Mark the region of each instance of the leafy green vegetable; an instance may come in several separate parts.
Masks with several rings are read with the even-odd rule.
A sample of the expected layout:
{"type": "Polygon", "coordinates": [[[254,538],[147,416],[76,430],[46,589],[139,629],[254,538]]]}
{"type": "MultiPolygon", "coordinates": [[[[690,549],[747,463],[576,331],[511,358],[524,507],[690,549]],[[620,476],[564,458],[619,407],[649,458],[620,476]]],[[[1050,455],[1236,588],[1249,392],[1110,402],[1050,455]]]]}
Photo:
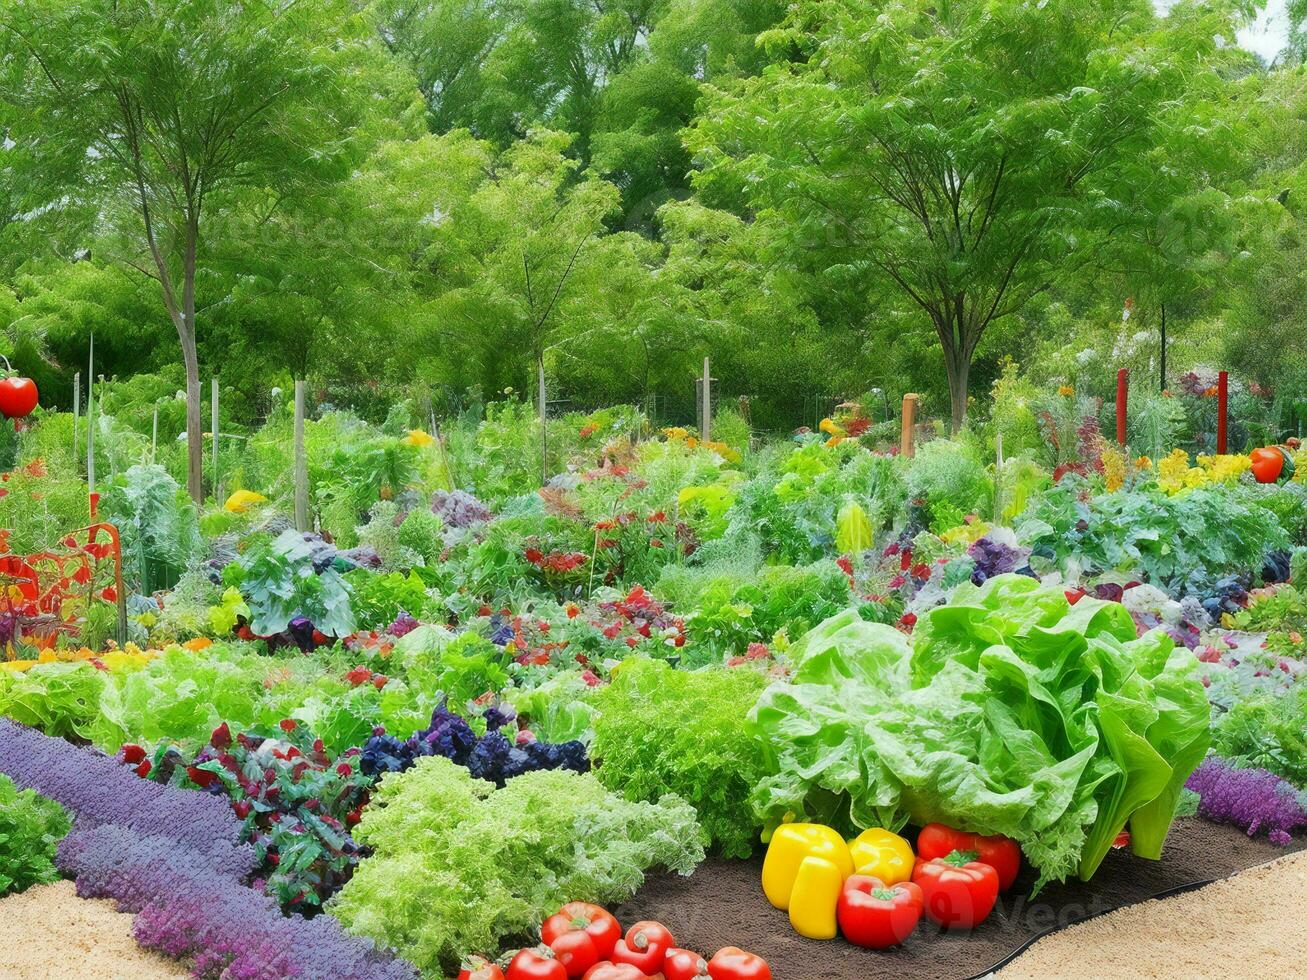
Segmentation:
{"type": "Polygon", "coordinates": [[[71,819],[61,805],[29,789],[20,791],[7,776],[0,775],[0,895],[22,891],[34,884],[57,881],[59,875],[53,863],[56,847],[71,828],[71,819]]]}
{"type": "Polygon", "coordinates": [[[740,724],[767,683],[762,674],[747,667],[676,670],[661,661],[634,658],[623,663],[608,687],[598,689],[593,701],[599,711],[590,755],[601,762],[596,773],[603,784],[632,800],[654,800],[671,791],[692,803],[712,844],[729,857],[747,857],[757,843],[761,824],[747,806],[749,795],[764,773],[761,748],[748,724],[740,724]]]}
{"type": "Polygon", "coordinates": [[[84,662],[40,664],[25,672],[0,671],[0,714],[58,737],[87,737],[93,726],[99,721],[102,696],[109,684],[107,674],[84,662]]]}
{"type": "Polygon", "coordinates": [[[1264,692],[1252,695],[1235,703],[1213,726],[1213,750],[1236,766],[1242,768],[1264,768],[1288,780],[1301,788],[1307,788],[1307,684],[1300,681],[1290,690],[1275,694],[1264,692]]]}
{"type": "Polygon", "coordinates": [[[656,804],[627,802],[605,790],[592,774],[539,770],[512,779],[499,790],[446,759],[427,756],[405,773],[384,777],[354,834],[357,840],[374,851],[327,908],[351,931],[391,947],[424,970],[439,975],[454,974],[463,955],[496,949],[505,937],[533,932],[542,919],[567,901],[621,902],[637,891],[648,869],[659,866],[688,874],[703,857],[703,838],[690,805],[671,795],[656,804]]]}
{"type": "Polygon", "coordinates": [[[938,821],[979,832],[1005,834],[1018,840],[1044,882],[1076,872],[1088,879],[1128,820],[1140,856],[1158,857],[1184,780],[1207,752],[1207,703],[1193,656],[1158,631],[1136,640],[1133,622],[1122,605],[1083,598],[1073,607],[1061,592],[1023,576],[1001,575],[978,588],[964,583],[949,604],[923,614],[911,641],[890,628],[859,622],[851,612],[831,619],[803,638],[792,651],[793,676],[765,691],[754,711],[774,773],[760,783],[753,802],[771,827],[790,814],[850,827],[887,826],[938,821]]]}
{"type": "Polygon", "coordinates": [[[345,636],[355,631],[356,625],[350,602],[350,586],[334,568],[328,567],[319,573],[315,571],[311,546],[298,531],[286,530],[271,542],[258,543],[224,571],[224,584],[238,586],[252,611],[251,629],[258,635],[265,636],[281,633],[295,617],[307,617],[319,631],[329,636],[345,636]]]}

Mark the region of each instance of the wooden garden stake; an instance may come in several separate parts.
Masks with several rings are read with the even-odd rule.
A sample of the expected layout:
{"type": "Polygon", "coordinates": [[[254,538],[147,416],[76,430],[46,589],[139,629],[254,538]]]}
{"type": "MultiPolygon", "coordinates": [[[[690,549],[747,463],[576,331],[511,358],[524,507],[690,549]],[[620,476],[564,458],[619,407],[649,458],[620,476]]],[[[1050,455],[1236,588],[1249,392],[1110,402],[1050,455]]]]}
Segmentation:
{"type": "Polygon", "coordinates": [[[81,373],[76,371],[73,382],[74,394],[73,414],[74,418],[73,433],[74,446],[73,444],[74,462],[79,458],[79,443],[80,403],[81,373]]]}
{"type": "Polygon", "coordinates": [[[912,458],[915,454],[914,438],[915,434],[915,418],[920,396],[915,393],[907,393],[903,397],[900,454],[906,458],[912,458]]]}
{"type": "Polygon", "coordinates": [[[1128,396],[1128,369],[1123,368],[1118,371],[1117,381],[1116,414],[1117,440],[1119,445],[1123,447],[1126,445],[1126,423],[1128,396]]]}
{"type": "Polygon", "coordinates": [[[1001,524],[1003,511],[1002,490],[1002,473],[1004,465],[1002,434],[1001,430],[996,432],[995,496],[994,517],[995,524],[1001,524]]]}
{"type": "Polygon", "coordinates": [[[548,478],[547,454],[548,450],[547,417],[547,391],[543,358],[539,358],[537,365],[537,404],[540,422],[541,440],[541,486],[544,486],[548,478]]]}
{"type": "Polygon", "coordinates": [[[295,526],[298,531],[305,532],[311,530],[309,523],[308,494],[308,480],[304,428],[305,404],[305,381],[298,378],[295,383],[294,440],[295,526]]]}
{"type": "Polygon", "coordinates": [[[702,399],[701,412],[700,437],[701,442],[709,442],[711,433],[711,391],[710,358],[705,355],[704,362],[701,395],[702,399]]]}
{"type": "Polygon", "coordinates": [[[152,425],[152,432],[150,460],[152,464],[156,461],[157,457],[158,423],[158,408],[156,404],[153,410],[152,425]]]}
{"type": "Polygon", "coordinates": [[[88,360],[87,424],[87,473],[88,493],[93,495],[95,491],[94,427],[94,335],[91,333],[88,360]]]}
{"type": "Polygon", "coordinates": [[[1225,455],[1227,451],[1228,427],[1228,371],[1219,371],[1218,376],[1218,409],[1217,432],[1217,455],[1225,455]]]}
{"type": "Polygon", "coordinates": [[[221,505],[223,495],[220,476],[219,457],[219,383],[216,377],[211,380],[211,416],[213,487],[215,502],[221,505]]]}

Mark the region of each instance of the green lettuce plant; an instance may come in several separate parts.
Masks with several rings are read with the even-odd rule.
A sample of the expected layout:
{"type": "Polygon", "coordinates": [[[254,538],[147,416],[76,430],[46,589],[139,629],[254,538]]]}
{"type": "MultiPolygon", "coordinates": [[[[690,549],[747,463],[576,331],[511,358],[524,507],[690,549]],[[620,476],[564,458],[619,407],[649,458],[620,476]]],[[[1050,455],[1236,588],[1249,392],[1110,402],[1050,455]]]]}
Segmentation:
{"type": "Polygon", "coordinates": [[[56,847],[71,828],[71,819],[61,805],[29,789],[20,791],[6,775],[0,775],[0,896],[13,892],[21,892],[31,885],[56,881],[60,877],[53,863],[56,847]]]}
{"type": "Polygon", "coordinates": [[[1184,782],[1208,750],[1208,705],[1193,656],[1159,630],[1140,638],[1125,607],[1084,597],[1073,607],[1062,592],[1023,576],[1001,575],[981,586],[961,585],[950,603],[922,614],[911,639],[891,628],[859,621],[851,611],[826,621],[791,649],[792,677],[765,690],[752,715],[762,737],[771,774],[760,782],[752,800],[770,827],[790,814],[851,829],[938,821],[972,831],[1013,836],[1040,873],[1039,882],[1093,874],[1122,828],[1129,824],[1135,853],[1157,859],[1184,782]]]}
{"type": "Polygon", "coordinates": [[[606,790],[593,775],[564,771],[538,771],[517,776],[499,790],[443,757],[425,757],[407,772],[382,779],[353,836],[373,851],[327,908],[351,931],[394,949],[425,972],[446,976],[457,972],[459,962],[468,954],[495,951],[506,937],[533,933],[542,919],[567,901],[618,903],[630,897],[643,882],[645,871],[658,866],[688,874],[703,857],[703,838],[690,805],[671,795],[656,804],[628,802],[606,790]]]}

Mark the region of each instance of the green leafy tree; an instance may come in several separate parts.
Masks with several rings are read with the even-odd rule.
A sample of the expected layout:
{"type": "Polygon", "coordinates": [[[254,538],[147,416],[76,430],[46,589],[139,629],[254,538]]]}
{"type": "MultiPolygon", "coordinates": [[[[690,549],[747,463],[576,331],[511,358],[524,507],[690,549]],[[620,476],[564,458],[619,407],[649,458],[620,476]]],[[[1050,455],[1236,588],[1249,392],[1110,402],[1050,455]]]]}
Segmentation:
{"type": "Polygon", "coordinates": [[[257,0],[165,0],[150,4],[124,4],[111,0],[3,0],[0,4],[0,96],[6,104],[3,120],[19,160],[17,198],[24,211],[66,224],[75,214],[112,230],[102,237],[107,251],[157,283],[180,344],[188,384],[188,490],[196,500],[202,498],[202,423],[197,331],[202,305],[196,290],[208,254],[210,221],[232,210],[250,207],[250,193],[258,188],[273,201],[295,195],[302,187],[346,178],[357,151],[357,136],[377,94],[390,91],[393,80],[370,25],[347,0],[306,0],[291,5],[257,0]]]}
{"type": "MultiPolygon", "coordinates": [[[[1163,24],[1145,0],[1052,0],[1038,5],[1012,0],[982,4],[812,0],[793,5],[785,27],[761,35],[760,43],[791,54],[782,62],[716,92],[687,139],[704,167],[696,182],[703,192],[740,201],[753,214],[780,216],[796,262],[830,282],[864,283],[870,293],[891,284],[890,302],[914,308],[929,320],[943,351],[955,431],[966,416],[971,365],[986,330],[1058,280],[1084,245],[1076,233],[1137,174],[1136,164],[1162,142],[1160,116],[1189,90],[1192,75],[1212,72],[1221,61],[1214,37],[1232,24],[1229,12],[1209,9],[1163,24]]],[[[1135,204],[1158,214],[1167,201],[1143,199],[1135,204]]]]}

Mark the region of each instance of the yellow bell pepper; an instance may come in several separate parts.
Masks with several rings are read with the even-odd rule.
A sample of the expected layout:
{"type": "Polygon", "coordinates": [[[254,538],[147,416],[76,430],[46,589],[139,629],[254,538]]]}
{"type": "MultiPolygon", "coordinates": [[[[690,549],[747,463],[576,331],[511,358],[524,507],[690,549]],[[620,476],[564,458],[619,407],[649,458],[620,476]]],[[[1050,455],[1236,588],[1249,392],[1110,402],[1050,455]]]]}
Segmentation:
{"type": "Polygon", "coordinates": [[[833,864],[842,877],[841,882],[853,873],[853,863],[847,843],[836,831],[823,825],[803,823],[782,824],[773,834],[762,869],[762,882],[764,893],[774,907],[788,911],[802,862],[809,857],[823,858],[833,864]]]}
{"type": "Polygon", "coordinates": [[[898,883],[911,880],[915,859],[912,847],[906,839],[885,829],[873,828],[865,831],[848,844],[855,873],[878,878],[888,887],[898,883]]]}
{"type": "Polygon", "coordinates": [[[827,858],[809,855],[800,862],[789,899],[789,920],[795,931],[806,938],[817,940],[833,939],[837,933],[837,908],[842,887],[847,876],[835,862],[827,858]]]}

